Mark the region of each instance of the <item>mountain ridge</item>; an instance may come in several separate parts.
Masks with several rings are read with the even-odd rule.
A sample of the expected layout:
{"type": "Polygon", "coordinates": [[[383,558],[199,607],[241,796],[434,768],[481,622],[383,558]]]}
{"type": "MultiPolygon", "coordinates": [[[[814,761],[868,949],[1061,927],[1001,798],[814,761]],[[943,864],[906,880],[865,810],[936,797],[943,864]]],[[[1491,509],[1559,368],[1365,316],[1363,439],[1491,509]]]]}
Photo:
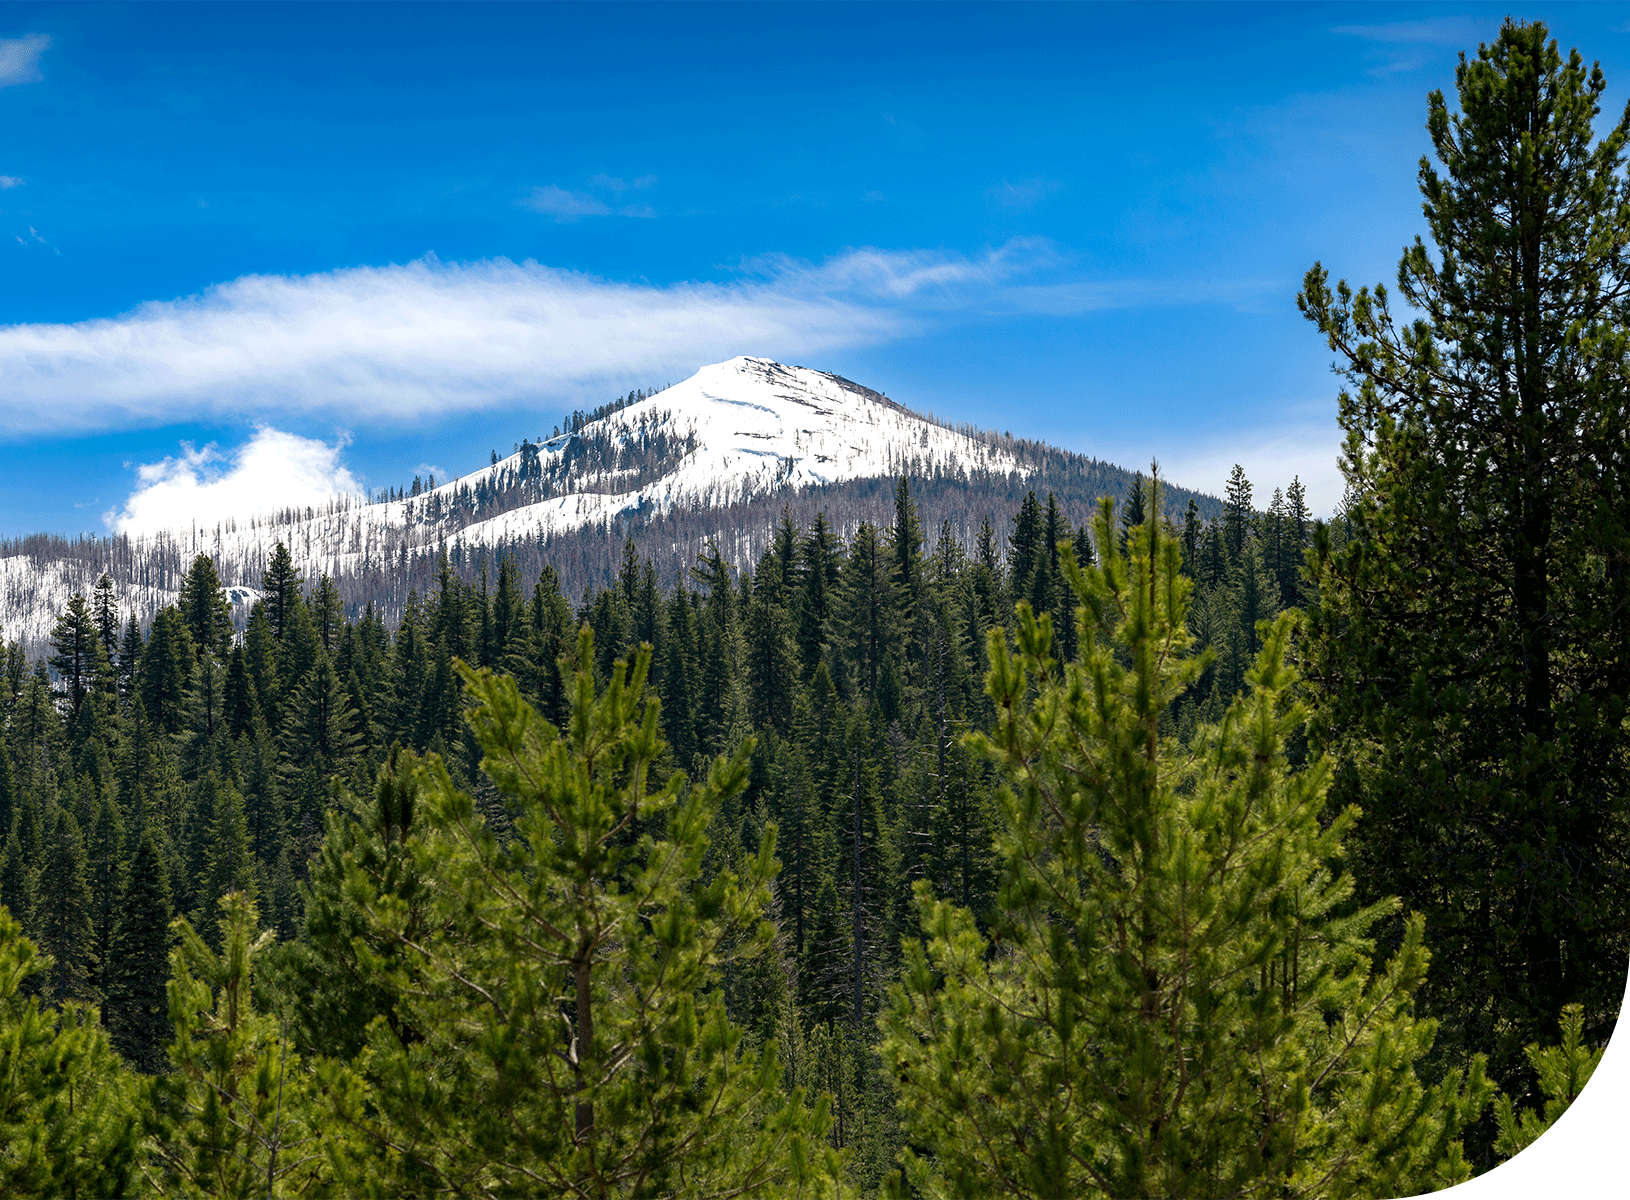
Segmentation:
{"type": "MultiPolygon", "coordinates": [[[[500,554],[515,555],[526,573],[554,565],[569,593],[607,580],[628,537],[670,580],[682,574],[703,544],[714,539],[741,565],[749,565],[781,517],[825,511],[838,534],[885,516],[894,478],[910,477],[930,536],[945,523],[970,548],[981,516],[989,516],[999,535],[1026,490],[1057,494],[1071,522],[1081,524],[1099,495],[1122,496],[1133,475],[1123,468],[1041,443],[945,424],[842,376],[753,356],[737,356],[654,393],[637,394],[574,418],[547,440],[522,442],[513,454],[416,494],[338,497],[326,504],[137,535],[59,539],[44,535],[0,541],[0,635],[38,650],[73,591],[88,592],[104,569],[113,578],[124,608],[144,623],[178,592],[181,573],[197,552],[214,558],[241,620],[254,600],[263,565],[277,541],[285,543],[307,579],[331,575],[351,611],[372,603],[394,620],[412,592],[427,589],[441,554],[466,575],[500,554]]],[[[1169,509],[1193,496],[1207,518],[1218,510],[1215,498],[1173,487],[1167,494],[1169,509]]]]}

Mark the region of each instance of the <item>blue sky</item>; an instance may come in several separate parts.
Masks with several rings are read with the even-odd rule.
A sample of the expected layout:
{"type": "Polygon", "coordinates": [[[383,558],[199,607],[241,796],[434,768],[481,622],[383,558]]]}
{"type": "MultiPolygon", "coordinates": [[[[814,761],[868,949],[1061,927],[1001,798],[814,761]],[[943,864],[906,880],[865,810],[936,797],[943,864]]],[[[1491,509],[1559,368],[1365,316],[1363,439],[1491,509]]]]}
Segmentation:
{"type": "MultiPolygon", "coordinates": [[[[1494,35],[1506,5],[978,6],[62,6],[0,6],[0,478],[0,534],[97,531],[191,497],[408,483],[417,468],[456,474],[553,427],[563,413],[739,353],[766,354],[848,375],[909,405],[1137,465],[1156,454],[1179,481],[1215,491],[1237,458],[1264,494],[1299,471],[1323,505],[1339,498],[1330,356],[1293,307],[1300,276],[1316,259],[1354,281],[1391,280],[1400,248],[1422,227],[1414,180],[1429,89],[1452,89],[1456,53],[1494,35]]],[[[1612,110],[1630,94],[1630,33],[1613,5],[1522,9],[1605,67],[1612,110]]]]}

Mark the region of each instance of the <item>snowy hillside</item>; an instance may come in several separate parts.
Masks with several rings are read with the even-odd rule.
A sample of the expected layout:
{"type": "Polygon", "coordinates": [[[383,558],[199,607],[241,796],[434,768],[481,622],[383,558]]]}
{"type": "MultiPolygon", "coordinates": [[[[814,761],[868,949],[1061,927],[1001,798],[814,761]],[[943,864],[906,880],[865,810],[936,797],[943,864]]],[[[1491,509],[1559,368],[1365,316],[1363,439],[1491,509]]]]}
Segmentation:
{"type": "Polygon", "coordinates": [[[371,503],[360,497],[338,498],[321,509],[291,510],[245,522],[205,523],[150,536],[96,540],[29,539],[0,552],[0,635],[38,648],[73,591],[88,592],[103,569],[113,575],[123,601],[144,620],[173,597],[186,564],[197,551],[212,555],[228,585],[257,585],[267,556],[279,540],[287,544],[307,578],[372,579],[368,588],[348,592],[398,609],[414,567],[439,552],[508,547],[543,552],[564,535],[630,527],[678,512],[705,512],[855,481],[908,475],[917,479],[978,479],[1012,485],[1034,474],[1037,467],[998,439],[970,436],[911,413],[881,395],[837,376],[759,358],[741,357],[703,368],[685,382],[603,412],[545,443],[525,443],[512,456],[418,495],[371,503]]]}

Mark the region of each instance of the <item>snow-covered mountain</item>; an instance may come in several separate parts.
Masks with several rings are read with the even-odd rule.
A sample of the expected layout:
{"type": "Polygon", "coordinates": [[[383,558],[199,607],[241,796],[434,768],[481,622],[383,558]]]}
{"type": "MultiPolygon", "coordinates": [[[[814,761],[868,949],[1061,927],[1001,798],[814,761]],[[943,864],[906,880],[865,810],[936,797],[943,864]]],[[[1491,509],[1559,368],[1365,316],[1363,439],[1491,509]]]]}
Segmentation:
{"type": "Polygon", "coordinates": [[[835,527],[849,529],[900,474],[941,489],[963,540],[969,539],[981,514],[974,493],[987,498],[984,512],[999,521],[1009,515],[997,499],[1040,485],[1070,494],[1082,510],[1099,491],[1114,490],[1125,473],[1092,460],[1006,437],[952,429],[839,376],[749,356],[703,367],[689,379],[648,396],[634,395],[570,422],[566,431],[430,490],[390,498],[340,497],[320,509],[287,510],[244,521],[208,522],[203,515],[187,527],[152,535],[95,539],[30,538],[0,545],[0,635],[39,648],[72,592],[89,590],[104,569],[113,576],[124,604],[144,620],[176,595],[181,574],[196,552],[212,555],[241,615],[253,601],[265,561],[278,541],[286,544],[308,579],[330,574],[354,607],[372,601],[390,613],[399,611],[411,587],[424,588],[440,552],[468,572],[488,553],[520,554],[524,568],[553,564],[570,587],[598,581],[627,536],[663,565],[683,567],[706,536],[745,560],[784,508],[832,507],[835,527]]]}

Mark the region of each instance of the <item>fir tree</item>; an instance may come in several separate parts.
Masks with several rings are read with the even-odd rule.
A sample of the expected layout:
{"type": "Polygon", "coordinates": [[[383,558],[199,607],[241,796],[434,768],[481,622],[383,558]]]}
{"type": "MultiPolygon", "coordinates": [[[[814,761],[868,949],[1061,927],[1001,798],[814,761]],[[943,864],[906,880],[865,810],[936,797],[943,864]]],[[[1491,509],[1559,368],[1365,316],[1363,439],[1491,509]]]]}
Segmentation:
{"type": "Polygon", "coordinates": [[[96,1000],[92,984],[98,973],[93,905],[82,830],[70,811],[59,811],[48,842],[47,858],[41,875],[36,921],[42,949],[50,956],[45,978],[47,994],[55,1000],[96,1000]]]}
{"type": "Polygon", "coordinates": [[[97,685],[106,666],[105,653],[95,620],[82,594],[75,593],[54,626],[51,638],[53,653],[48,662],[57,673],[71,712],[77,713],[84,700],[97,685]]]}
{"type": "Polygon", "coordinates": [[[209,655],[221,656],[226,653],[232,631],[231,615],[214,562],[206,555],[201,553],[196,556],[183,579],[177,604],[188,629],[195,652],[200,658],[209,655]]]}
{"type": "Polygon", "coordinates": [[[161,733],[172,734],[180,732],[186,720],[188,699],[193,675],[195,652],[191,635],[181,611],[168,606],[155,615],[150,635],[141,655],[137,671],[137,691],[148,719],[161,733]]]}
{"type": "Polygon", "coordinates": [[[263,574],[262,585],[265,607],[271,633],[280,642],[283,638],[293,611],[300,602],[302,581],[286,545],[279,541],[276,546],[263,574]]]}
{"type": "Polygon", "coordinates": [[[1241,554],[1250,525],[1252,514],[1252,486],[1240,464],[1236,463],[1232,469],[1225,491],[1223,530],[1223,545],[1231,562],[1237,560],[1241,554]]]}
{"type": "Polygon", "coordinates": [[[115,661],[118,654],[121,629],[118,617],[118,601],[112,577],[105,570],[99,577],[94,588],[92,600],[92,614],[106,657],[110,663],[115,661]]]}
{"type": "Polygon", "coordinates": [[[169,1031],[165,988],[168,975],[169,926],[172,914],[166,869],[152,832],[143,835],[133,858],[121,896],[106,973],[107,985],[105,1008],[107,1026],[119,1052],[139,1070],[152,1074],[162,1068],[169,1031]]]}

